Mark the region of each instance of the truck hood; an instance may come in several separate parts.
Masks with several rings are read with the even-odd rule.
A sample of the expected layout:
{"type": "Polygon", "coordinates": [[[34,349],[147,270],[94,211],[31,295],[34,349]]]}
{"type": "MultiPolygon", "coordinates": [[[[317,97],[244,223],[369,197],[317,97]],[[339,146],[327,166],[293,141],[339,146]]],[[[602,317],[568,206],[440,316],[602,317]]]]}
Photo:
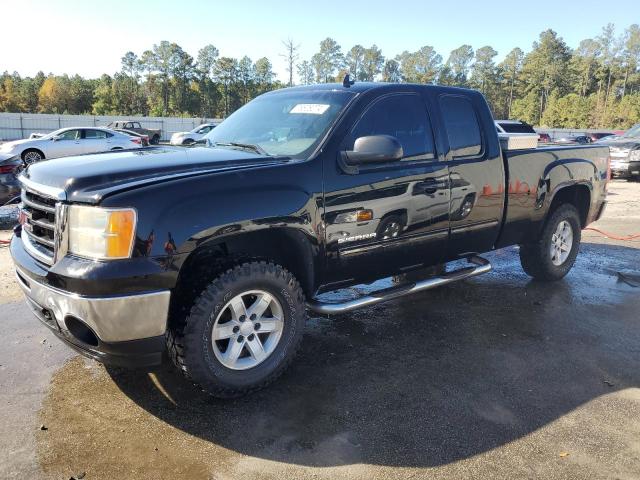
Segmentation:
{"type": "Polygon", "coordinates": [[[602,142],[603,144],[619,151],[624,150],[629,150],[633,149],[638,146],[640,146],[640,138],[622,138],[607,141],[606,142],[602,142]]]}
{"type": "Polygon", "coordinates": [[[64,190],[66,199],[71,202],[98,203],[106,196],[121,191],[141,186],[179,178],[281,163],[287,159],[265,156],[245,151],[223,148],[197,147],[193,148],[169,147],[154,147],[150,148],[76,156],[40,162],[32,165],[21,175],[37,184],[64,190]]]}

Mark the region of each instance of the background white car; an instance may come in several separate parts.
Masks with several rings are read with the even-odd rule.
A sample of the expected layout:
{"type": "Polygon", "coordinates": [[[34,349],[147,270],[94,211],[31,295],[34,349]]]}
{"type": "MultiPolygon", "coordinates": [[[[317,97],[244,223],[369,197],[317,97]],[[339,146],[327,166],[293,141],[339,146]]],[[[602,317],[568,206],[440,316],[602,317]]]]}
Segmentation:
{"type": "Polygon", "coordinates": [[[170,145],[188,145],[193,143],[201,139],[213,129],[218,125],[216,124],[209,123],[207,124],[203,124],[188,132],[178,132],[173,134],[170,141],[170,145]]]}
{"type": "Polygon", "coordinates": [[[127,135],[109,130],[110,129],[95,127],[97,128],[66,128],[57,130],[39,138],[20,140],[5,143],[0,146],[0,153],[7,153],[20,156],[27,163],[32,163],[44,159],[49,159],[73,155],[136,148],[142,148],[142,142],[140,138],[127,135]]]}

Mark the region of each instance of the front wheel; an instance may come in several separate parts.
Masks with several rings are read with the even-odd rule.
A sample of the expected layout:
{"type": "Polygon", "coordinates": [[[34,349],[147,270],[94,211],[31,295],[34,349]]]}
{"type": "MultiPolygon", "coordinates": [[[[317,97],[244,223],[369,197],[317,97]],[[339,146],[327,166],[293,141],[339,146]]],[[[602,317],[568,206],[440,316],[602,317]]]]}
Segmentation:
{"type": "Polygon", "coordinates": [[[37,150],[33,149],[31,150],[27,150],[22,154],[22,158],[24,162],[28,165],[38,162],[44,158],[43,154],[37,150]]]}
{"type": "Polygon", "coordinates": [[[153,145],[158,145],[160,141],[160,137],[159,135],[155,135],[151,138],[150,143],[153,145]]]}
{"type": "Polygon", "coordinates": [[[398,237],[402,232],[404,228],[404,223],[403,218],[397,215],[389,215],[381,220],[378,226],[376,233],[377,238],[382,240],[386,240],[398,237]]]}
{"type": "Polygon", "coordinates": [[[253,262],[240,265],[221,275],[208,286],[195,301],[187,318],[183,323],[171,329],[168,336],[168,351],[176,366],[188,377],[213,396],[222,397],[236,397],[264,387],[281,375],[294,358],[301,341],[306,316],[304,298],[301,288],[293,275],[279,265],[263,262],[253,262]]]}
{"type": "Polygon", "coordinates": [[[536,279],[546,281],[554,281],[563,278],[571,269],[577,256],[581,239],[581,225],[578,211],[573,205],[563,204],[555,210],[547,221],[538,241],[534,243],[520,246],[520,258],[522,267],[526,273],[536,279]]]}

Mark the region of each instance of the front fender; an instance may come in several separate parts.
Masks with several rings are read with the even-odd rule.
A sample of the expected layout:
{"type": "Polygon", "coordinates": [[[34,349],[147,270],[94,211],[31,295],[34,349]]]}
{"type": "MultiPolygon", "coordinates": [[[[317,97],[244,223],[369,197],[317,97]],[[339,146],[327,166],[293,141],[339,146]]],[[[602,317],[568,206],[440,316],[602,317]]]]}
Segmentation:
{"type": "Polygon", "coordinates": [[[105,206],[134,206],[138,212],[137,238],[134,255],[157,257],[187,254],[204,244],[239,234],[284,227],[299,231],[314,238],[318,236],[319,209],[321,205],[321,166],[319,162],[307,161],[290,163],[255,169],[213,173],[190,177],[142,187],[110,196],[101,203],[105,206]]]}

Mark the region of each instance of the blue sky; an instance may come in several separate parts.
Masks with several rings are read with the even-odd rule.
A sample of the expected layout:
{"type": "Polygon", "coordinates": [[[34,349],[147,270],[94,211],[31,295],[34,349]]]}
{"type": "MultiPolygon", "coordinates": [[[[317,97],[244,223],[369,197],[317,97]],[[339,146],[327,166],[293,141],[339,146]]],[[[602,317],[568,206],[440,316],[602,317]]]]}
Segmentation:
{"type": "Polygon", "coordinates": [[[476,48],[489,44],[497,50],[500,58],[516,45],[528,51],[541,31],[547,28],[555,29],[572,48],[582,39],[597,36],[605,23],[614,23],[619,33],[631,23],[640,21],[637,1],[619,0],[610,5],[601,1],[584,1],[578,2],[538,0],[534,2],[461,0],[445,2],[389,0],[385,1],[273,1],[112,0],[103,3],[73,0],[11,0],[3,4],[3,43],[0,47],[0,71],[8,70],[31,76],[39,70],[58,74],[65,73],[94,77],[104,72],[111,74],[120,69],[120,57],[129,49],[139,54],[161,40],[174,41],[195,57],[199,48],[208,43],[215,45],[222,55],[236,57],[247,54],[254,60],[265,55],[270,58],[279,77],[285,79],[284,60],[278,56],[283,50],[281,41],[289,37],[299,44],[301,58],[310,58],[323,38],[331,36],[346,50],[357,43],[367,46],[376,43],[386,57],[392,57],[404,50],[414,51],[424,45],[433,45],[445,60],[451,50],[467,42],[476,48]]]}

